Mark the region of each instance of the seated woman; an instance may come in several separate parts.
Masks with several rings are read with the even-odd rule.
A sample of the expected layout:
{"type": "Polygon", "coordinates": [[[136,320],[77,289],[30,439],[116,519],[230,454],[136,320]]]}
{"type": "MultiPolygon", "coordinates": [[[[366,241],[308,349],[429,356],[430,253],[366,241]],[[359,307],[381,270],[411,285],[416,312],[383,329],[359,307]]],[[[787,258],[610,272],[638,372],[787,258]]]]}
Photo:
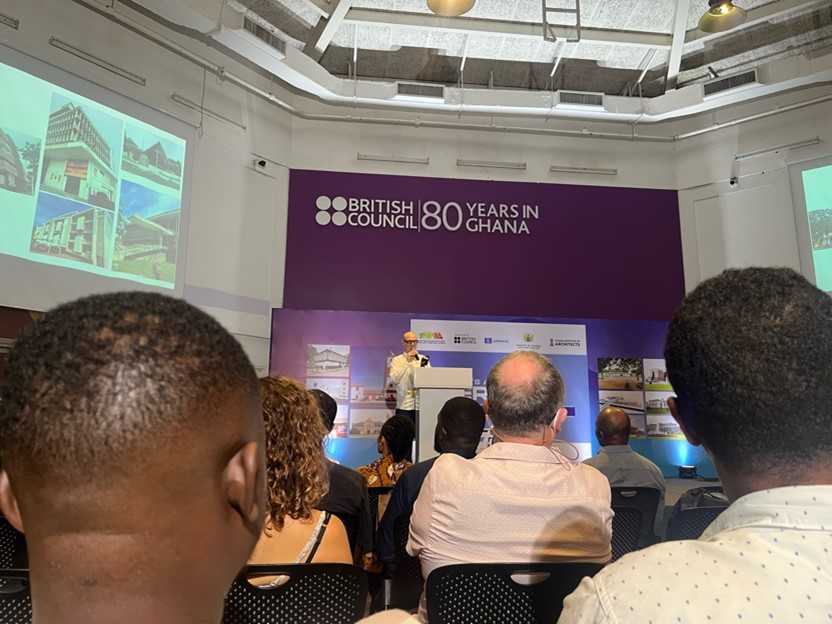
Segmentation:
{"type": "MultiPolygon", "coordinates": [[[[259,380],[266,436],[266,465],[268,512],[263,532],[249,561],[250,564],[264,564],[353,563],[346,531],[341,521],[327,512],[319,511],[313,508],[328,490],[328,477],[321,441],[326,434],[315,399],[298,383],[283,377],[269,377],[259,380]]],[[[280,579],[251,579],[254,584],[280,584],[280,579]]]]}
{"type": "Polygon", "coordinates": [[[399,478],[412,464],[411,460],[412,446],[415,436],[415,429],[411,420],[405,416],[395,415],[387,420],[383,425],[377,441],[377,449],[381,457],[369,464],[360,467],[356,470],[366,478],[369,488],[380,487],[393,487],[399,478]]]}

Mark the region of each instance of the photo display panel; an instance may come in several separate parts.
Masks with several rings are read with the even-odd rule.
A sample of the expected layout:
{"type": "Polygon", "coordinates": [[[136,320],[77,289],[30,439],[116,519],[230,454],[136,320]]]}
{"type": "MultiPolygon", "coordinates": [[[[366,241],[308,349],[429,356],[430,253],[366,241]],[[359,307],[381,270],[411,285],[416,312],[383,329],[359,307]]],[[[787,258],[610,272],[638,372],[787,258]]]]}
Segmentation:
{"type": "Polygon", "coordinates": [[[54,266],[171,290],[175,288],[182,224],[183,187],[187,142],[179,137],[1,62],[0,79],[4,94],[0,101],[0,254],[39,264],[54,266]]]}

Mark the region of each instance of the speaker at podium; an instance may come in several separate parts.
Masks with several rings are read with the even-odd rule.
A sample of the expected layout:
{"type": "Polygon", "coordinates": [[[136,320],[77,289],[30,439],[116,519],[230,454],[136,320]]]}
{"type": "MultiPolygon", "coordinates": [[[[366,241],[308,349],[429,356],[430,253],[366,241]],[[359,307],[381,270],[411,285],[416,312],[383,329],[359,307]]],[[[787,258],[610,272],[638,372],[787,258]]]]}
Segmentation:
{"type": "Polygon", "coordinates": [[[414,388],[417,394],[418,416],[416,439],[416,461],[424,461],[438,455],[434,449],[434,435],[439,411],[449,399],[460,396],[471,396],[473,384],[473,370],[469,368],[419,368],[414,371],[414,388]]]}

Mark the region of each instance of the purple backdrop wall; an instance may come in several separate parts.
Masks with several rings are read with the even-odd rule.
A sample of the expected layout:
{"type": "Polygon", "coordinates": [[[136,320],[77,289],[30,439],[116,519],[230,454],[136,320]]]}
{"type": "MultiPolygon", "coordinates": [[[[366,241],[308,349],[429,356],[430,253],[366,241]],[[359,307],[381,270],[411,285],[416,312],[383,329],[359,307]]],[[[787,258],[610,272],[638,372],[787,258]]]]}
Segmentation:
{"type": "Polygon", "coordinates": [[[621,319],[668,319],[683,297],[684,290],[677,192],[641,189],[442,179],[293,170],[290,177],[288,236],[284,301],[287,308],[419,312],[438,310],[453,314],[528,315],[621,319]],[[362,198],[378,220],[385,213],[391,221],[387,227],[361,227],[356,223],[362,198]],[[515,227],[524,220],[529,233],[488,233],[478,230],[508,221],[515,227]],[[424,217],[449,204],[448,223],[456,232],[444,227],[429,231],[437,219],[424,217]],[[511,206],[518,211],[519,218],[510,218],[511,206]],[[380,200],[400,201],[399,208],[380,200]]]}

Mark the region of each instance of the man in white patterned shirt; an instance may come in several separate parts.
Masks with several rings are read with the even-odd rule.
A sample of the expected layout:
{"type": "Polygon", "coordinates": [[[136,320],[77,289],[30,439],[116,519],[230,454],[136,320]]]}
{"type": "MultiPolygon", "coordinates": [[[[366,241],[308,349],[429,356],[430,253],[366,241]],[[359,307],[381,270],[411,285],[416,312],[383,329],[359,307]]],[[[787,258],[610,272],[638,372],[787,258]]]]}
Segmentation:
{"type": "Polygon", "coordinates": [[[732,504],[698,540],[669,542],[627,555],[582,584],[567,600],[559,624],[657,623],[832,622],[832,437],[829,433],[832,401],[832,299],[790,269],[759,269],[731,270],[703,283],[686,298],[670,325],[665,352],[670,380],[677,396],[669,401],[670,408],[690,443],[703,446],[712,457],[732,504]]]}

